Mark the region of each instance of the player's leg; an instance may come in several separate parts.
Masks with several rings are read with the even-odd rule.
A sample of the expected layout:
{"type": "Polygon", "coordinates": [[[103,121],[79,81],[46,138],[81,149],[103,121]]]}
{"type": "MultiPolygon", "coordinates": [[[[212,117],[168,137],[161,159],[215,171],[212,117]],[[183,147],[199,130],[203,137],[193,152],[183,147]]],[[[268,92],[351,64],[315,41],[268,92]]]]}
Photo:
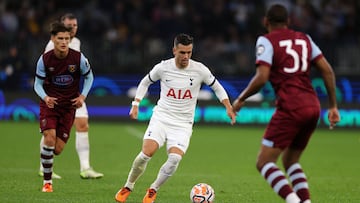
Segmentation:
{"type": "MultiPolygon", "coordinates": [[[[148,188],[146,193],[143,199],[143,203],[150,203],[155,202],[157,190],[175,171],[181,159],[181,155],[171,152],[168,156],[167,160],[160,169],[156,179],[153,184],[151,184],[150,188],[148,188]],[[165,170],[169,170],[170,171],[165,171],[165,170]]],[[[150,142],[156,142],[153,140],[147,140],[150,142]]],[[[146,149],[145,144],[142,150],[146,149]]],[[[149,150],[151,148],[148,148],[148,152],[149,150]]]]}
{"type": "Polygon", "coordinates": [[[56,130],[54,129],[50,129],[43,131],[44,141],[44,145],[40,153],[41,162],[43,167],[43,185],[42,192],[52,192],[52,174],[53,160],[55,147],[56,139],[56,130]]]}
{"type": "MultiPolygon", "coordinates": [[[[45,136],[41,135],[40,143],[39,147],[40,145],[40,154],[41,152],[44,147],[44,137],[45,136]]],[[[43,169],[41,160],[40,160],[39,175],[42,176],[43,176],[43,169]]]]}
{"type": "Polygon", "coordinates": [[[90,154],[89,152],[90,150],[88,132],[88,118],[86,117],[75,117],[74,124],[76,132],[75,133],[76,137],[75,140],[75,144],[79,159],[80,163],[80,171],[90,168],[89,158],[90,154]]]}
{"type": "Polygon", "coordinates": [[[156,190],[157,191],[160,187],[160,186],[166,182],[168,178],[172,176],[175,172],[182,158],[183,152],[179,150],[175,151],[176,150],[171,150],[170,152],[169,150],[168,158],[165,163],[164,163],[160,169],[157,177],[155,181],[151,184],[150,188],[152,188],[156,190]]]}
{"type": "Polygon", "coordinates": [[[44,178],[42,192],[53,192],[52,183],[52,175],[53,159],[54,155],[59,155],[62,151],[65,145],[66,141],[61,140],[59,137],[56,137],[56,130],[54,129],[51,129],[44,131],[44,147],[42,151],[41,152],[41,159],[43,167],[44,174],[44,178]]]}
{"type": "Polygon", "coordinates": [[[284,173],[276,164],[277,161],[281,153],[290,145],[298,131],[298,127],[296,125],[290,112],[281,110],[276,110],[275,114],[272,117],[266,129],[262,142],[256,165],[257,168],[261,174],[269,184],[276,194],[277,194],[282,198],[288,203],[299,203],[300,199],[293,190],[290,185],[284,173]]]}
{"type": "Polygon", "coordinates": [[[146,169],[147,164],[153,155],[157,150],[159,145],[158,145],[156,141],[147,139],[145,139],[143,143],[143,148],[142,150],[135,159],[134,161],[126,183],[125,186],[126,187],[130,188],[132,190],[134,187],[134,185],[138,178],[143,174],[146,169]]]}
{"type": "Polygon", "coordinates": [[[162,147],[165,142],[165,136],[163,128],[164,128],[162,124],[157,120],[152,117],[146,130],[143,137],[142,151],[140,152],[134,160],[125,185],[117,192],[115,196],[115,200],[119,202],[125,202],[130,193],[134,188],[136,182],[144,172],[148,163],[153,155],[155,154],[158,149],[162,147]]]}
{"type": "Polygon", "coordinates": [[[89,135],[88,128],[89,130],[88,117],[88,113],[87,108],[85,102],[82,107],[76,110],[74,123],[76,131],[75,133],[76,137],[76,148],[78,155],[80,163],[80,177],[85,179],[90,178],[99,178],[103,177],[103,174],[95,171],[91,166],[90,163],[90,154],[89,135]]]}
{"type": "Polygon", "coordinates": [[[133,162],[132,165],[130,172],[129,172],[127,180],[124,186],[117,192],[115,196],[115,200],[118,202],[125,202],[128,197],[133,190],[135,184],[138,179],[144,172],[146,168],[147,164],[151,158],[151,157],[146,155],[141,151],[136,157],[133,162]]]}
{"type": "Polygon", "coordinates": [[[157,192],[161,186],[162,185],[174,174],[182,158],[183,152],[180,150],[175,148],[171,148],[169,151],[167,160],[162,166],[159,171],[156,179],[151,185],[144,197],[143,199],[143,203],[151,203],[155,201],[157,192]]]}
{"type": "Polygon", "coordinates": [[[292,112],[292,117],[297,120],[297,125],[299,126],[299,130],[289,147],[284,151],[282,160],[284,167],[293,186],[293,190],[297,193],[302,202],[310,203],[310,194],[309,187],[305,173],[299,163],[300,158],[308,143],[313,133],[317,126],[318,121],[320,114],[320,108],[316,106],[317,107],[308,107],[297,110],[292,112]]]}
{"type": "Polygon", "coordinates": [[[300,201],[299,197],[294,193],[285,175],[279,168],[276,164],[278,158],[282,151],[280,148],[274,148],[262,145],[259,153],[257,161],[256,166],[259,171],[275,192],[281,197],[288,203],[299,203],[300,201]]]}
{"type": "Polygon", "coordinates": [[[58,110],[48,108],[44,103],[40,103],[40,119],[39,117],[40,124],[40,129],[44,137],[44,144],[42,149],[40,153],[41,161],[43,168],[43,185],[42,192],[53,192],[52,185],[52,175],[54,159],[54,154],[60,153],[58,148],[63,149],[63,145],[58,147],[57,139],[58,132],[64,140],[65,144],[67,139],[68,139],[75,112],[74,110],[70,110],[56,109],[58,110]],[[58,119],[60,114],[64,119],[60,121],[58,119]],[[61,126],[60,134],[58,131],[58,126],[61,126]]]}
{"type": "Polygon", "coordinates": [[[187,125],[189,126],[177,127],[171,126],[165,127],[166,136],[167,144],[168,159],[166,161],[162,166],[159,171],[156,179],[151,185],[143,199],[143,203],[150,203],[155,201],[157,192],[160,188],[176,171],[179,164],[189,145],[190,139],[192,132],[192,125],[187,125]]]}
{"type": "Polygon", "coordinates": [[[288,149],[284,152],[283,159],[283,164],[289,178],[292,184],[293,188],[293,189],[301,200],[302,202],[306,203],[310,203],[310,196],[309,187],[306,176],[300,164],[299,165],[299,160],[302,153],[302,150],[292,149],[288,149]]]}
{"type": "Polygon", "coordinates": [[[317,126],[320,113],[320,108],[316,106],[317,107],[308,107],[297,110],[292,112],[292,117],[297,120],[297,125],[299,126],[299,130],[289,147],[284,151],[282,159],[283,165],[286,170],[293,187],[293,189],[298,195],[302,202],[310,203],[310,194],[309,187],[305,173],[299,163],[300,158],[317,126]]]}
{"type": "Polygon", "coordinates": [[[125,202],[127,198],[130,194],[133,189],[135,184],[138,179],[144,172],[148,163],[153,155],[157,150],[159,147],[158,143],[154,140],[150,139],[144,139],[143,144],[142,151],[138,154],[134,160],[126,182],[124,186],[116,193],[115,197],[116,201],[121,202],[125,202]]]}
{"type": "MultiPolygon", "coordinates": [[[[44,142],[44,137],[45,136],[41,135],[40,146],[40,154],[43,149],[45,145],[44,142]]],[[[42,177],[44,176],[42,163],[40,159],[40,165],[38,174],[40,174],[38,175],[42,177]]],[[[61,176],[56,173],[53,170],[52,174],[52,178],[57,179],[61,179],[61,176]]]]}

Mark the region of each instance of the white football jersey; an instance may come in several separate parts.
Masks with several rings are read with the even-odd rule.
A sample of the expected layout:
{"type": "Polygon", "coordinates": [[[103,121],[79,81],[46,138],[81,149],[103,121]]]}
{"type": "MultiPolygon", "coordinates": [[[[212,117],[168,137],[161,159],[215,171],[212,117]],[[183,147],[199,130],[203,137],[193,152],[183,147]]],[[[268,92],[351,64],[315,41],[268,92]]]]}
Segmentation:
{"type": "Polygon", "coordinates": [[[170,123],[174,122],[179,124],[183,123],[192,124],[194,116],[198,95],[202,84],[211,85],[215,83],[216,79],[207,67],[201,63],[190,59],[188,67],[184,69],[180,69],[176,67],[174,58],[160,62],[150,72],[148,76],[150,80],[154,82],[160,80],[161,89],[160,94],[160,98],[153,110],[153,116],[165,122],[170,123]]]}
{"type": "MultiPolygon", "coordinates": [[[[81,42],[80,41],[78,38],[74,37],[75,38],[72,38],[69,44],[69,46],[72,50],[73,49],[77,51],[80,51],[81,42]]],[[[44,54],[45,53],[53,49],[54,49],[54,44],[50,39],[45,48],[44,54]]]]}

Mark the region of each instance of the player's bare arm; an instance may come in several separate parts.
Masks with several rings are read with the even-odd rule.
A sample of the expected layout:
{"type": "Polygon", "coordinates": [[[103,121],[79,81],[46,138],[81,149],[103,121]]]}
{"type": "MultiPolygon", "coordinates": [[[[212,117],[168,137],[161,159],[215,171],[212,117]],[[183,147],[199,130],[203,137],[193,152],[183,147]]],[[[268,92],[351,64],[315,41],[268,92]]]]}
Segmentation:
{"type": "Polygon", "coordinates": [[[242,92],[234,102],[232,106],[235,112],[238,112],[244,104],[245,100],[249,97],[255,94],[260,91],[260,90],[265,84],[268,80],[270,75],[270,68],[267,66],[263,65],[259,65],[257,68],[257,70],[255,75],[252,79],[248,85],[242,92]]]}
{"type": "Polygon", "coordinates": [[[138,106],[132,106],[130,111],[129,114],[130,118],[136,120],[138,117],[138,106]]]}
{"type": "Polygon", "coordinates": [[[329,108],[328,111],[328,119],[330,124],[329,128],[332,129],[334,128],[336,124],[340,121],[340,116],[339,112],[337,108],[329,108]]]}
{"type": "Polygon", "coordinates": [[[320,71],[322,75],[324,80],[325,86],[326,87],[329,99],[329,108],[335,108],[337,107],[335,91],[336,87],[335,80],[335,76],[333,71],[330,65],[327,60],[323,57],[322,57],[315,62],[316,66],[320,71]]]}
{"type": "Polygon", "coordinates": [[[148,89],[148,87],[152,84],[152,80],[151,82],[150,77],[148,73],[147,75],[143,77],[143,78],[140,82],[136,91],[136,94],[134,99],[131,104],[132,107],[131,108],[129,114],[130,118],[136,120],[138,117],[138,107],[140,103],[140,102],[146,93],[148,89]]]}
{"type": "Polygon", "coordinates": [[[224,99],[223,101],[222,99],[222,103],[225,107],[227,112],[227,114],[231,120],[231,125],[233,125],[236,121],[236,113],[234,112],[229,99],[224,99]]]}
{"type": "Polygon", "coordinates": [[[132,106],[129,113],[130,118],[136,120],[138,117],[138,108],[140,103],[140,99],[136,99],[132,102],[131,106],[132,104],[132,106]]]}
{"type": "Polygon", "coordinates": [[[330,129],[334,129],[333,128],[340,120],[340,115],[338,111],[336,97],[335,91],[336,92],[335,76],[330,64],[328,62],[325,58],[326,57],[322,57],[315,62],[316,67],[319,69],[322,75],[324,80],[325,86],[327,90],[329,101],[328,118],[330,125],[330,129]]]}
{"type": "Polygon", "coordinates": [[[245,105],[245,101],[238,100],[240,99],[238,98],[235,100],[234,101],[232,105],[233,112],[235,113],[239,112],[242,107],[243,106],[245,105]]]}

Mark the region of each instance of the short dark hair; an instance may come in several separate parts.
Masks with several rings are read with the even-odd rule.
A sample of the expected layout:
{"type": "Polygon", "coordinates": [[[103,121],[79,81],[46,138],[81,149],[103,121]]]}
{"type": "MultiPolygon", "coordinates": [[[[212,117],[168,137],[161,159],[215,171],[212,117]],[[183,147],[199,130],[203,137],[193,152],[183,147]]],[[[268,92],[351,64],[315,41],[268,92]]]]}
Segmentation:
{"type": "Polygon", "coordinates": [[[60,32],[71,32],[71,28],[64,27],[66,26],[62,23],[58,21],[54,21],[56,22],[52,22],[50,25],[50,33],[51,35],[55,35],[60,32]]]}
{"type": "Polygon", "coordinates": [[[287,10],[283,5],[279,4],[273,4],[268,10],[266,14],[266,17],[270,24],[281,24],[285,23],[285,25],[288,21],[288,14],[287,10]]]}
{"type": "Polygon", "coordinates": [[[63,15],[63,17],[62,15],[60,19],[62,23],[65,19],[70,19],[71,20],[76,19],[76,16],[74,14],[70,13],[67,13],[63,15]]]}
{"type": "Polygon", "coordinates": [[[175,37],[174,42],[174,46],[177,46],[178,44],[187,45],[193,44],[193,37],[191,37],[191,36],[187,34],[182,33],[180,34],[179,34],[175,37]]]}

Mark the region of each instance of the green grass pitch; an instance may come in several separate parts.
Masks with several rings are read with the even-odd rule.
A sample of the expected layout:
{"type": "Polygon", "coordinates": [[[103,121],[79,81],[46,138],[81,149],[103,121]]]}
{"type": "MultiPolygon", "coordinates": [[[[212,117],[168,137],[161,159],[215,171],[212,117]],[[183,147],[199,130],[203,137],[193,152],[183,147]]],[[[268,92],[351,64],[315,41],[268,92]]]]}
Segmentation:
{"type": "MultiPolygon", "coordinates": [[[[49,202],[54,203],[115,202],[114,196],[117,191],[125,182],[133,160],[139,151],[142,143],[142,135],[146,127],[146,123],[104,123],[90,122],[91,164],[97,170],[105,174],[104,178],[96,180],[81,180],[79,174],[79,161],[75,150],[74,133],[60,156],[55,157],[54,170],[64,178],[60,180],[53,180],[54,192],[45,194],[41,192],[42,180],[37,174],[39,166],[39,142],[38,123],[26,122],[0,122],[1,153],[0,166],[0,202],[9,203],[33,203],[49,202]]],[[[232,126],[217,125],[213,126],[196,124],[190,146],[177,171],[162,187],[158,193],[157,203],[189,203],[189,192],[193,185],[200,182],[205,182],[213,186],[216,194],[215,203],[279,203],[284,202],[271,189],[255,168],[255,162],[264,126],[252,127],[242,125],[232,126]]],[[[324,128],[316,131],[301,161],[308,178],[313,202],[350,203],[360,202],[360,135],[358,129],[336,129],[331,131],[324,128]]],[[[155,178],[160,167],[166,159],[166,154],[163,146],[149,163],[147,169],[136,185],[135,189],[128,199],[128,203],[140,203],[146,190],[155,178]]]]}

